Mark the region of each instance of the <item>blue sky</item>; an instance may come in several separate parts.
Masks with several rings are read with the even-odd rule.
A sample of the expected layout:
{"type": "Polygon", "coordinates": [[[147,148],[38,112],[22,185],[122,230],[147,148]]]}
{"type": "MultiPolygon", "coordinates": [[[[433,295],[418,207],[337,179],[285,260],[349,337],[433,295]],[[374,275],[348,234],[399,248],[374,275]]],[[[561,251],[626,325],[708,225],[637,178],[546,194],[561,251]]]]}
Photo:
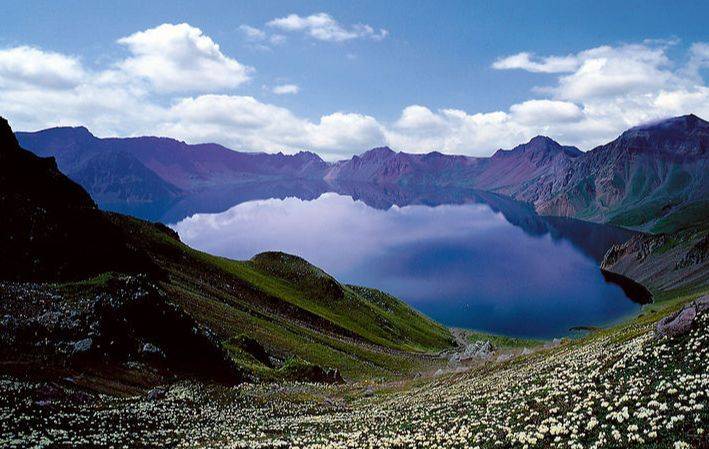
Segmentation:
{"type": "Polygon", "coordinates": [[[585,150],[610,138],[628,126],[669,115],[693,112],[706,117],[709,100],[705,79],[709,60],[708,3],[644,1],[465,2],[266,2],[205,1],[201,2],[124,1],[117,3],[85,1],[11,1],[0,4],[0,114],[8,116],[16,128],[33,129],[56,125],[85,124],[98,135],[163,134],[191,141],[216,141],[237,149],[265,151],[312,149],[332,159],[366,150],[371,145],[388,144],[402,151],[431,151],[484,155],[542,133],[585,150]]]}

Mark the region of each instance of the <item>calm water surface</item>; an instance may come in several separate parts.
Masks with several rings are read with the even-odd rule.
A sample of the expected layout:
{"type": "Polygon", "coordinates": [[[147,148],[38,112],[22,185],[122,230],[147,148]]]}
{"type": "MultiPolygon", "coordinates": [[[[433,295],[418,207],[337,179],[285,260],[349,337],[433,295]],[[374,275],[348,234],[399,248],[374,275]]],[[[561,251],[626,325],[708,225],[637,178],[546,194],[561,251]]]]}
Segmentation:
{"type": "Polygon", "coordinates": [[[277,250],[299,255],[345,282],[379,288],[399,297],[429,316],[447,325],[517,336],[547,338],[568,335],[571,327],[583,325],[604,326],[637,311],[640,306],[627,298],[618,286],[605,282],[598,267],[599,259],[610,244],[628,239],[631,233],[616,228],[563,219],[540,218],[527,206],[497,196],[453,195],[449,199],[424,201],[400,200],[405,206],[398,206],[390,201],[354,200],[359,196],[350,192],[352,196],[330,193],[306,199],[288,198],[246,201],[220,213],[195,214],[172,225],[186,243],[201,250],[235,259],[247,259],[262,251],[277,250]]]}

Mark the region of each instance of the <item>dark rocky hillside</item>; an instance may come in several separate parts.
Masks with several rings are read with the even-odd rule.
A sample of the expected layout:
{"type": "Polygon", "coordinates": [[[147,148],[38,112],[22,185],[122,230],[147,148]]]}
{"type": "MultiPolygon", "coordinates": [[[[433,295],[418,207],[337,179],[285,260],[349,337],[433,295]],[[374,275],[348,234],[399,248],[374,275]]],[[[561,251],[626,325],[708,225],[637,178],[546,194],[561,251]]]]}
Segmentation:
{"type": "Polygon", "coordinates": [[[53,158],[41,158],[19,147],[7,121],[0,119],[0,233],[0,279],[51,280],[64,280],[85,278],[106,271],[156,271],[154,265],[144,256],[131,249],[119,228],[109,221],[83,189],[60,173],[53,158]]]}
{"type": "Polygon", "coordinates": [[[128,393],[188,376],[229,383],[245,380],[300,380],[331,382],[374,376],[400,376],[433,363],[438,352],[454,345],[450,332],[398,300],[368,288],[343,285],[303,259],[280,253],[264,253],[249,261],[232,261],[196,251],[181,243],[177,234],[165,226],[99,210],[85,191],[58,171],[53,158],[41,158],[19,147],[6,121],[2,120],[0,154],[0,269],[0,373],[54,379],[67,378],[82,387],[112,393],[128,393]]]}
{"type": "Polygon", "coordinates": [[[595,148],[577,159],[562,176],[545,180],[539,185],[521,192],[516,196],[533,202],[541,214],[569,216],[658,231],[675,230],[680,220],[685,226],[705,223],[709,216],[709,137],[709,123],[693,115],[688,115],[628,130],[611,143],[595,148]]]}

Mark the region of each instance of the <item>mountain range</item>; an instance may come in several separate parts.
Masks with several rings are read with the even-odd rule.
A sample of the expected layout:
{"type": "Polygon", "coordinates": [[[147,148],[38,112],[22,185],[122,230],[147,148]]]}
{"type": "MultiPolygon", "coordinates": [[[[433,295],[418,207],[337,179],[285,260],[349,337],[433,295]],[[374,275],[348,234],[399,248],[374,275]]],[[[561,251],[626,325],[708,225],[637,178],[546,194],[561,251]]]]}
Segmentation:
{"type": "Polygon", "coordinates": [[[387,147],[375,148],[350,159],[331,163],[308,151],[292,155],[238,152],[216,144],[191,145],[174,139],[153,137],[115,138],[96,138],[84,127],[63,127],[28,133],[15,133],[20,144],[40,156],[54,156],[60,169],[87,190],[102,208],[141,215],[142,211],[212,191],[239,190],[241,186],[299,180],[323,182],[327,189],[339,191],[342,185],[361,183],[407,187],[469,188],[502,194],[533,205],[540,215],[572,217],[597,222],[607,222],[645,231],[664,232],[705,222],[709,217],[707,162],[709,158],[709,123],[694,115],[685,115],[629,129],[611,142],[584,153],[573,146],[563,146],[548,137],[538,136],[510,150],[499,150],[487,158],[447,155],[436,151],[425,154],[396,152],[387,147]]]}

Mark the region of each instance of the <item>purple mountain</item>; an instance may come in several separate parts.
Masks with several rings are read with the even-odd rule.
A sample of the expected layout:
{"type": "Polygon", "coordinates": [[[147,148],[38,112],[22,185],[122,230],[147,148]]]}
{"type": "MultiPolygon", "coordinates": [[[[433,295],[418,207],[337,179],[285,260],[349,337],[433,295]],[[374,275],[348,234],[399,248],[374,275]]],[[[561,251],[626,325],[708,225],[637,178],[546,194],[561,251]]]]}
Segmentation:
{"type": "Polygon", "coordinates": [[[133,203],[143,203],[147,205],[173,200],[184,195],[207,189],[241,184],[245,182],[268,181],[279,179],[322,179],[328,164],[314,153],[303,152],[293,155],[237,152],[216,144],[190,145],[174,139],[153,137],[121,138],[96,138],[84,127],[61,127],[31,133],[17,132],[16,136],[23,146],[41,156],[54,156],[61,171],[88,190],[92,196],[102,207],[133,203]]]}
{"type": "Polygon", "coordinates": [[[368,182],[387,184],[415,184],[454,185],[469,184],[480,171],[484,165],[484,159],[461,156],[444,155],[438,152],[433,152],[425,154],[413,154],[401,152],[395,152],[387,147],[371,149],[359,156],[354,156],[349,160],[341,161],[332,165],[325,176],[326,181],[345,181],[368,182]]]}
{"type": "Polygon", "coordinates": [[[561,145],[548,137],[538,136],[510,150],[499,150],[490,158],[478,158],[437,153],[415,154],[394,151],[387,147],[375,148],[348,160],[328,164],[312,152],[303,152],[293,155],[237,152],[216,144],[190,145],[175,139],[151,137],[97,139],[85,128],[55,128],[33,133],[15,133],[21,144],[41,156],[54,156],[60,169],[87,189],[102,207],[136,203],[148,206],[203,191],[231,189],[247,184],[292,180],[326,181],[334,189],[346,183],[371,183],[383,185],[474,188],[506,195],[532,204],[542,214],[574,217],[644,229],[665,230],[681,225],[707,220],[707,144],[709,124],[692,114],[632,128],[612,142],[585,153],[574,147],[561,145]]]}

